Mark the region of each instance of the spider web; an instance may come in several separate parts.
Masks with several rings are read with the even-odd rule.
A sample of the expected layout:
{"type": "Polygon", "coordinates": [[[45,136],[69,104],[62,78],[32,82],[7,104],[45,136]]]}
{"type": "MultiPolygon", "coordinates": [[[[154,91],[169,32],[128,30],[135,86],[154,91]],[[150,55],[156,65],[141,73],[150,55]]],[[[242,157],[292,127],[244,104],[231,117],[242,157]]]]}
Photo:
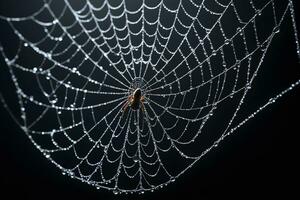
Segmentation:
{"type": "Polygon", "coordinates": [[[243,120],[235,121],[263,61],[270,44],[280,31],[280,26],[286,17],[290,15],[294,30],[297,52],[300,56],[294,12],[292,1],[268,0],[252,0],[244,1],[220,0],[134,1],[100,1],[92,0],[77,2],[66,1],[45,1],[39,10],[28,16],[15,18],[0,16],[2,21],[9,25],[18,44],[14,56],[8,56],[3,45],[0,44],[0,49],[16,91],[17,99],[12,109],[1,95],[1,100],[11,115],[33,143],[43,154],[65,174],[99,188],[105,188],[116,193],[153,191],[174,181],[221,141],[261,111],[298,85],[299,80],[268,101],[243,120]],[[141,88],[145,101],[145,111],[128,109],[122,113],[122,107],[136,88],[141,88]],[[214,120],[222,119],[217,129],[210,129],[214,120]],[[262,23],[268,23],[269,26],[262,28],[262,23]]]}

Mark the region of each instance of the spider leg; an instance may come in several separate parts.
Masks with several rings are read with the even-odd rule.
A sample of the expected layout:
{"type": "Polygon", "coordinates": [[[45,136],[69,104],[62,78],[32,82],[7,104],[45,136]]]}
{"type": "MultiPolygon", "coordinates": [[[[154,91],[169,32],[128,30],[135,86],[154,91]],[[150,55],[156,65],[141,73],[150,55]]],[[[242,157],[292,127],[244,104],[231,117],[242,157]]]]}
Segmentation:
{"type": "Polygon", "coordinates": [[[143,114],[145,110],[145,107],[143,101],[139,102],[141,103],[141,107],[143,114]]]}
{"type": "Polygon", "coordinates": [[[129,105],[129,102],[127,100],[122,107],[122,112],[125,112],[127,109],[129,105]]]}
{"type": "Polygon", "coordinates": [[[131,101],[132,97],[133,96],[129,96],[128,98],[122,107],[122,112],[125,112],[127,109],[131,101]]]}

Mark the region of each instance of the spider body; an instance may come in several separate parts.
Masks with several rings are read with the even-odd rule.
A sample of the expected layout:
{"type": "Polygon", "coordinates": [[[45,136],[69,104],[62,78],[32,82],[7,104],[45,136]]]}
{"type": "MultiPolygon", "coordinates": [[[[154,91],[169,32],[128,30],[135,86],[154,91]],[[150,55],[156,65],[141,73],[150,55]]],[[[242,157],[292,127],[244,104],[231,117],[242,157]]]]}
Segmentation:
{"type": "Polygon", "coordinates": [[[142,111],[144,111],[144,96],[142,96],[142,92],[140,88],[136,88],[138,89],[135,89],[133,93],[129,96],[127,100],[123,106],[123,112],[124,110],[125,112],[130,105],[130,108],[134,110],[138,110],[141,106],[142,111]]]}
{"type": "Polygon", "coordinates": [[[139,105],[141,100],[142,94],[141,96],[141,91],[139,88],[137,89],[133,92],[132,99],[130,105],[133,110],[137,110],[139,107],[139,105]]]}

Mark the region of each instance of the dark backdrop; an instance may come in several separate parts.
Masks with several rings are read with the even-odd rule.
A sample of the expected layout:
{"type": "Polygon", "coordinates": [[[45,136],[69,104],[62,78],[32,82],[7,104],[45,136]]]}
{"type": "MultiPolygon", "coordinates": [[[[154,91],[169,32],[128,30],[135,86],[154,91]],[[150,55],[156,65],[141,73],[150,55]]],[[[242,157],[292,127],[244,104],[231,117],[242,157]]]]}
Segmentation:
{"type": "MultiPolygon", "coordinates": [[[[110,192],[105,190],[98,190],[88,185],[61,175],[60,171],[46,160],[32,144],[25,135],[9,116],[4,108],[0,105],[0,169],[1,199],[12,199],[16,198],[25,199],[129,199],[176,199],[180,197],[187,199],[201,199],[230,198],[244,199],[249,197],[257,199],[263,197],[269,199],[278,196],[285,199],[297,199],[295,195],[299,195],[297,189],[299,170],[296,165],[299,160],[298,150],[299,146],[297,137],[300,133],[298,125],[299,121],[299,112],[300,88],[298,87],[273,105],[260,113],[223,142],[220,146],[209,153],[175,182],[160,190],[142,195],[114,195],[110,192]]],[[[278,78],[274,85],[278,92],[287,87],[300,77],[300,65],[298,64],[294,40],[289,17],[287,17],[283,25],[280,37],[273,42],[259,75],[255,81],[255,91],[262,91],[265,83],[264,76],[270,76],[270,70],[272,70],[271,76],[278,78]]],[[[20,1],[0,2],[1,14],[13,13],[15,14],[32,6],[28,3],[20,6],[20,1]]],[[[2,69],[4,63],[2,56],[0,60],[2,69]]],[[[297,14],[297,20],[300,21],[299,8],[297,14]]],[[[296,2],[295,8],[300,7],[300,2],[296,2]]],[[[2,78],[0,85],[6,85],[2,78]]],[[[298,30],[300,25],[298,22],[298,30]]]]}

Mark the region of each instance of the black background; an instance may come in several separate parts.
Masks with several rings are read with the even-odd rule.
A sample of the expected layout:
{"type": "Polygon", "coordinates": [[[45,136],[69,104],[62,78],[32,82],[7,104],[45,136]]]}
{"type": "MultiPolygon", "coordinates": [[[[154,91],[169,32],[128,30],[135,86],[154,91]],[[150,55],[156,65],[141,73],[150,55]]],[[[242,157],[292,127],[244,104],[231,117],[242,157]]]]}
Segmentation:
{"type": "MultiPolygon", "coordinates": [[[[297,177],[299,168],[295,165],[299,160],[298,150],[299,146],[297,138],[300,133],[298,125],[299,121],[299,104],[300,96],[299,86],[251,120],[223,142],[220,146],[209,153],[175,182],[160,190],[142,195],[114,195],[110,192],[105,190],[98,190],[88,185],[61,175],[60,171],[46,160],[32,144],[25,135],[9,116],[4,108],[0,105],[0,169],[1,199],[12,199],[16,198],[25,199],[158,199],[175,199],[179,198],[194,199],[235,198],[241,199],[250,198],[269,198],[280,197],[286,199],[297,199],[299,181],[297,177]]],[[[271,76],[277,77],[277,81],[273,84],[277,92],[286,88],[300,77],[300,67],[297,57],[293,34],[289,17],[287,17],[280,32],[280,36],[273,42],[259,75],[255,81],[254,90],[258,92],[264,91],[265,76],[270,76],[270,70],[273,70],[271,76]]],[[[17,1],[4,2],[0,2],[1,14],[16,12],[20,9],[25,9],[31,5],[17,6],[17,1]]],[[[297,20],[300,21],[300,10],[296,8],[297,20]]],[[[295,8],[300,7],[299,2],[295,2],[295,8]]],[[[3,60],[1,56],[0,61],[3,68],[3,60]]],[[[1,85],[6,85],[2,78],[1,85]]],[[[260,105],[265,101],[261,101],[256,105],[260,105]]],[[[298,30],[300,25],[298,22],[298,30]]]]}

